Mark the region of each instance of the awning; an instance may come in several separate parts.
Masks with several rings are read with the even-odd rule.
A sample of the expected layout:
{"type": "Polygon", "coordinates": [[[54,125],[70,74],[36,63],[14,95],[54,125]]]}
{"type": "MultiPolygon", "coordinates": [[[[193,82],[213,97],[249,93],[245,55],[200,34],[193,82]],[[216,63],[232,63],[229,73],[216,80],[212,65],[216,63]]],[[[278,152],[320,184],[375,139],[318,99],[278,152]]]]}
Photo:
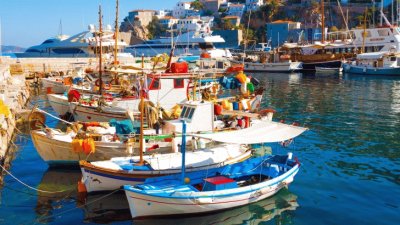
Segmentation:
{"type": "Polygon", "coordinates": [[[275,122],[269,121],[260,121],[248,128],[235,131],[225,132],[220,132],[204,134],[194,134],[190,136],[192,136],[212,140],[214,141],[228,143],[245,144],[268,143],[285,141],[296,137],[308,129],[303,127],[295,126],[282,123],[275,122]]]}

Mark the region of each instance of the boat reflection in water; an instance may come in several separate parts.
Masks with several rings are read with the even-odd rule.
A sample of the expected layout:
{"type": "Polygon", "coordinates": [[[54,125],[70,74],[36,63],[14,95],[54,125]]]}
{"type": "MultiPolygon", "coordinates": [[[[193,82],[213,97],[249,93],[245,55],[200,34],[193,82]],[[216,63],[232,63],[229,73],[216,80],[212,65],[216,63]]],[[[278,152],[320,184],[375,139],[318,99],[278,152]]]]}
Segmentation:
{"type": "Polygon", "coordinates": [[[113,192],[105,192],[87,195],[85,199],[80,199],[77,190],[77,183],[81,178],[82,175],[80,169],[72,170],[49,168],[44,174],[40,183],[37,188],[49,192],[38,192],[38,198],[35,211],[39,222],[44,223],[52,222],[59,217],[56,215],[65,215],[84,212],[83,213],[84,222],[101,223],[109,223],[115,221],[120,221],[131,220],[131,217],[128,204],[125,193],[123,191],[113,192]]]}
{"type": "MultiPolygon", "coordinates": [[[[85,200],[78,200],[77,183],[81,176],[80,170],[72,170],[49,168],[44,174],[40,183],[37,188],[49,192],[38,192],[38,198],[35,210],[38,218],[38,222],[43,223],[54,222],[60,215],[83,212],[84,223],[93,223],[106,224],[117,221],[130,221],[131,217],[128,203],[124,191],[112,192],[102,192],[87,195],[85,200]]],[[[211,214],[204,214],[199,216],[183,217],[161,218],[136,220],[132,223],[136,225],[157,224],[170,225],[181,224],[242,224],[248,222],[256,224],[274,219],[287,223],[292,219],[290,211],[294,211],[298,207],[297,196],[286,189],[283,189],[272,197],[256,203],[234,209],[211,214]]]]}
{"type": "Polygon", "coordinates": [[[164,225],[189,224],[203,225],[220,224],[257,224],[271,220],[275,218],[279,223],[276,224],[289,224],[292,217],[289,211],[294,211],[299,206],[297,202],[297,196],[289,191],[288,189],[284,188],[275,195],[262,201],[252,204],[230,210],[224,211],[218,213],[206,214],[200,216],[163,218],[134,220],[133,225],[143,225],[160,224],[164,225]]]}

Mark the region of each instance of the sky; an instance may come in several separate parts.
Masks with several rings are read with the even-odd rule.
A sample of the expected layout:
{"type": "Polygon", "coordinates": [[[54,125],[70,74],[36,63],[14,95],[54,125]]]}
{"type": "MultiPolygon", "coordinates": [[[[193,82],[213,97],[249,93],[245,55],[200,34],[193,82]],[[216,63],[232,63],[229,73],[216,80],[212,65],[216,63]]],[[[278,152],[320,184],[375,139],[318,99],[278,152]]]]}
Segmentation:
{"type": "MultiPolygon", "coordinates": [[[[51,37],[58,35],[60,31],[60,22],[61,20],[63,34],[72,35],[79,33],[86,30],[89,24],[93,24],[98,25],[98,11],[100,3],[103,11],[103,24],[111,24],[114,28],[116,0],[0,0],[0,5],[1,45],[13,45],[21,47],[27,47],[40,44],[45,40],[51,37]]],[[[128,12],[137,9],[152,9],[156,10],[165,9],[172,9],[179,0],[119,0],[119,24],[128,14],[128,12]]]]}

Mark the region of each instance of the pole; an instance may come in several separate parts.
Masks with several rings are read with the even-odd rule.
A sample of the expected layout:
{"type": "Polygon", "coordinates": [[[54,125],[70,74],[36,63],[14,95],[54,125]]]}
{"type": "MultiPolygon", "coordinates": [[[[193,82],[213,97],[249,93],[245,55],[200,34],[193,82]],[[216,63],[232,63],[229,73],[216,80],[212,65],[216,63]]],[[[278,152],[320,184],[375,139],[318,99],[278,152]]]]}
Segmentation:
{"type": "Polygon", "coordinates": [[[142,69],[142,83],[140,93],[140,100],[141,98],[140,105],[140,140],[139,145],[140,143],[139,150],[139,154],[140,158],[139,165],[143,165],[144,161],[143,160],[144,140],[143,128],[144,126],[144,82],[144,70],[143,72],[144,66],[144,56],[142,53],[142,65],[141,63],[142,69]]]}
{"type": "Polygon", "coordinates": [[[182,159],[181,174],[181,178],[184,185],[185,183],[185,163],[186,145],[186,125],[185,120],[182,120],[182,138],[181,149],[182,159]]]}
{"type": "Polygon", "coordinates": [[[100,56],[99,63],[99,81],[100,79],[99,86],[100,84],[99,90],[99,94],[102,95],[102,89],[103,85],[102,76],[102,18],[101,5],[99,5],[99,41],[100,51],[99,58],[100,56]]]}
{"type": "Polygon", "coordinates": [[[367,12],[367,8],[365,8],[364,23],[363,35],[362,48],[362,53],[366,52],[365,51],[365,46],[366,30],[366,20],[367,12]]]}
{"type": "Polygon", "coordinates": [[[322,45],[325,41],[325,33],[324,18],[325,20],[324,11],[324,0],[321,0],[321,21],[322,19],[321,24],[321,31],[322,29],[321,34],[322,34],[321,41],[322,45]]]}
{"type": "MultiPolygon", "coordinates": [[[[383,18],[381,13],[380,21],[380,25],[382,28],[383,24],[383,18]]],[[[381,7],[380,11],[383,12],[383,0],[381,0],[381,7]]]]}
{"type": "Polygon", "coordinates": [[[120,1],[116,0],[116,12],[115,29],[115,39],[114,56],[114,65],[115,67],[118,63],[117,52],[118,54],[118,34],[119,30],[118,25],[118,20],[119,6],[119,2],[120,1]]]}

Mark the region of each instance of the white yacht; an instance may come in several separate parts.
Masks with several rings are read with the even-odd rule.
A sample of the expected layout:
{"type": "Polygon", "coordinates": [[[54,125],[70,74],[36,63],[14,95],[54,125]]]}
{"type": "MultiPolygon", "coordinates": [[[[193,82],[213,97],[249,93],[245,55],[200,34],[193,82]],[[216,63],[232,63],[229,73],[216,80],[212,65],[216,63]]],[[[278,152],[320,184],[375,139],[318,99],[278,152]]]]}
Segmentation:
{"type": "MultiPolygon", "coordinates": [[[[30,47],[26,51],[22,53],[16,53],[16,56],[21,58],[26,57],[93,57],[100,53],[100,39],[97,35],[99,34],[94,25],[89,25],[87,30],[72,36],[64,35],[59,35],[55,37],[45,40],[42,44],[30,47]]],[[[109,24],[103,31],[102,39],[101,37],[102,43],[103,52],[107,57],[107,55],[112,56],[115,46],[114,32],[109,24]]],[[[122,41],[118,41],[117,45],[119,50],[118,56],[122,57],[126,56],[127,57],[131,55],[121,52],[128,45],[122,41]]]]}
{"type": "Polygon", "coordinates": [[[197,22],[196,26],[196,30],[186,32],[178,35],[174,37],[165,37],[146,41],[140,44],[132,45],[125,48],[125,52],[128,52],[135,56],[140,56],[144,53],[144,56],[154,56],[159,54],[166,53],[170,52],[172,46],[175,46],[174,53],[176,55],[199,55],[206,50],[212,57],[230,57],[231,55],[228,49],[217,49],[214,47],[214,43],[223,43],[226,41],[219,35],[212,35],[212,32],[210,28],[210,21],[201,21],[203,20],[197,22]]]}

